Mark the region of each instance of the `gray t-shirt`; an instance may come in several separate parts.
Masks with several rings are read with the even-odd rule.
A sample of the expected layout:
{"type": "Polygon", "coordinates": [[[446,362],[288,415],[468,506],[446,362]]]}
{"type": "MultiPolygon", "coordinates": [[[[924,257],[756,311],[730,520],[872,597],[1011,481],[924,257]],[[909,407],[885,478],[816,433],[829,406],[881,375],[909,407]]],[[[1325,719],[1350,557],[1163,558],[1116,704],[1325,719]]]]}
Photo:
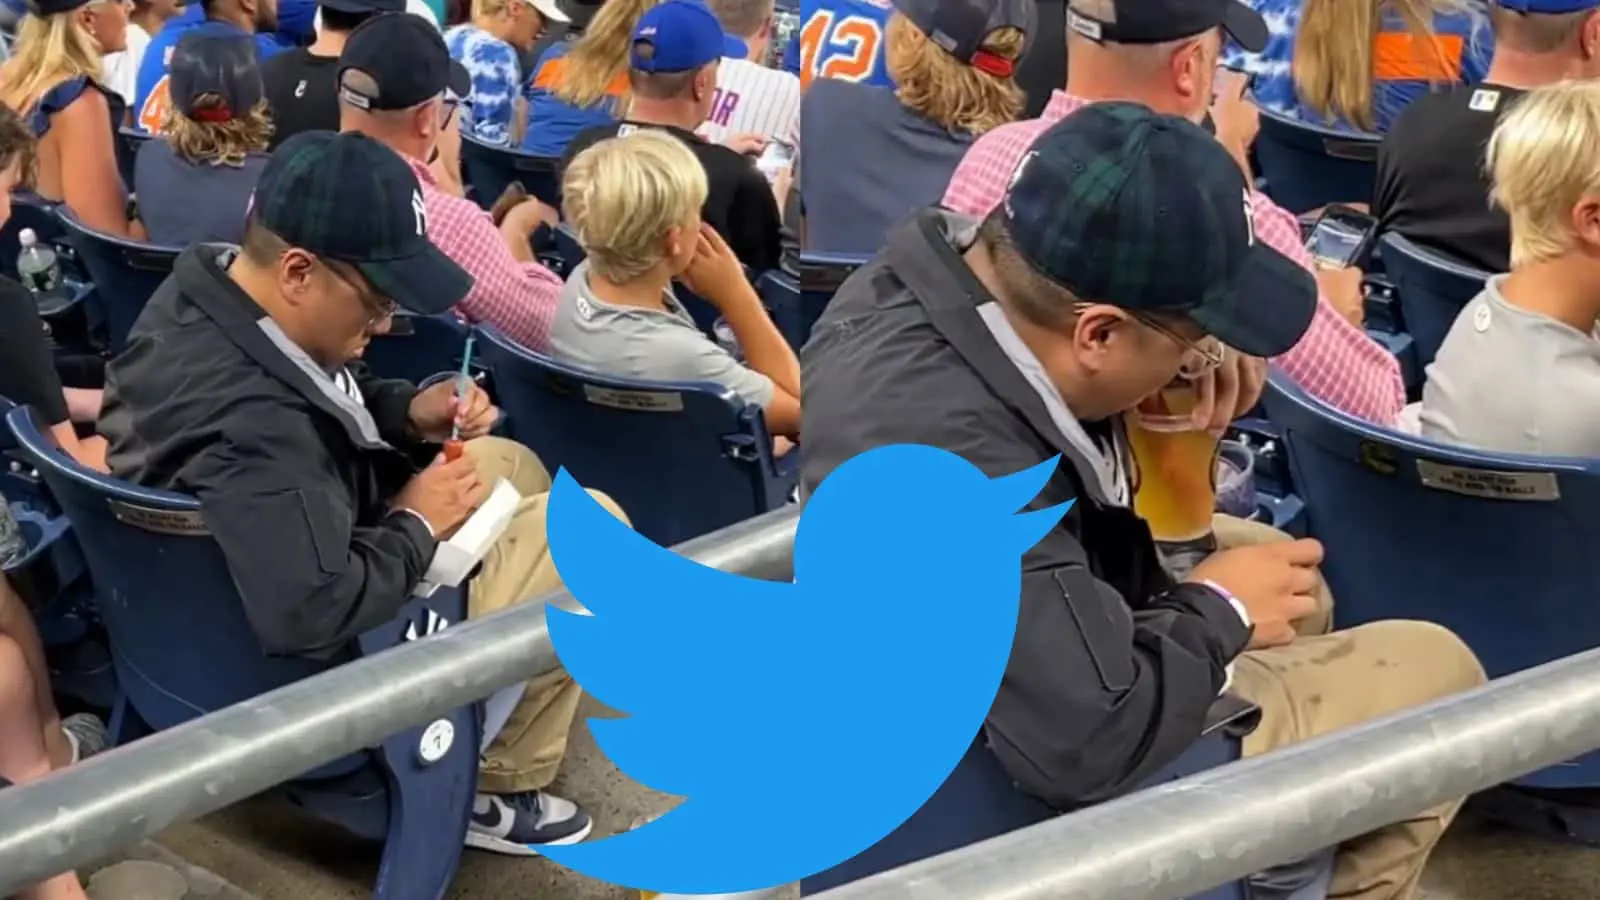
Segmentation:
{"type": "Polygon", "coordinates": [[[1511,305],[1499,291],[1506,275],[1497,275],[1459,314],[1427,373],[1420,413],[1421,435],[1427,438],[1495,451],[1583,457],[1600,457],[1600,333],[1586,334],[1552,318],[1511,305]]]}
{"type": "Polygon", "coordinates": [[[652,381],[703,381],[728,387],[748,403],[765,408],[773,399],[774,385],[768,377],[744,366],[721,346],[700,331],[669,289],[663,296],[667,311],[612,305],[597,298],[589,288],[589,266],[586,260],[569,275],[551,325],[549,341],[551,355],[563,362],[592,371],[652,381]]]}
{"type": "Polygon", "coordinates": [[[139,214],[151,243],[166,246],[185,247],[194,243],[240,243],[245,229],[247,210],[257,181],[269,158],[265,153],[250,153],[241,166],[196,164],[177,156],[165,139],[144,140],[136,158],[133,186],[138,199],[139,214]]]}

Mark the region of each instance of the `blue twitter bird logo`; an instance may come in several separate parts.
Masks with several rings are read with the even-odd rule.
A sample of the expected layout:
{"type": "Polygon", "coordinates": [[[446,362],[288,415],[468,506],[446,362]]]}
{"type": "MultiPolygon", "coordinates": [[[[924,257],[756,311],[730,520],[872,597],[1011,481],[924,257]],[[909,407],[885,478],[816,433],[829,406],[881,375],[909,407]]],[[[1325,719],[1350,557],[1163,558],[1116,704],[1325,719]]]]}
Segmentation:
{"type": "Polygon", "coordinates": [[[549,633],[564,666],[587,691],[629,718],[589,722],[599,745],[619,768],[647,786],[687,798],[671,812],[641,828],[602,840],[540,851],[561,864],[610,883],[671,893],[718,893],[765,889],[824,871],[871,846],[909,818],[941,786],[977,734],[997,692],[1011,649],[1018,616],[1022,555],[1059,521],[1069,504],[1019,514],[1055,472],[1057,459],[995,480],[955,454],[927,446],[893,445],[860,455],[835,469],[810,499],[796,532],[793,584],[756,580],[701,566],[652,543],[610,516],[562,470],[553,487],[548,510],[551,553],[567,587],[592,615],[549,609],[549,633]]]}

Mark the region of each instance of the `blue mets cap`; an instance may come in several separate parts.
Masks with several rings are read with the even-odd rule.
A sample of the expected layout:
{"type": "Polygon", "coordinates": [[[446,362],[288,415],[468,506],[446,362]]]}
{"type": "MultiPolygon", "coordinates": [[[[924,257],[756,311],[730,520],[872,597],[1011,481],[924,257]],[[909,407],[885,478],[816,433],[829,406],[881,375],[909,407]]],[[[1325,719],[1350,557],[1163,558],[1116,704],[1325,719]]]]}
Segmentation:
{"type": "Polygon", "coordinates": [[[1494,4],[1506,10],[1523,13],[1556,15],[1565,14],[1600,8],[1600,0],[1493,0],[1494,4]]]}
{"type": "Polygon", "coordinates": [[[674,73],[694,71],[725,56],[742,58],[749,52],[743,41],[726,33],[710,8],[698,0],[667,0],[644,13],[633,32],[630,64],[633,69],[648,73],[674,73]]]}
{"type": "Polygon", "coordinates": [[[416,176],[409,165],[390,149],[363,134],[311,131],[292,136],[274,152],[257,183],[251,209],[259,224],[294,247],[325,258],[355,266],[377,291],[413,313],[433,315],[448,311],[469,292],[473,277],[435,247],[428,236],[426,208],[416,176]]]}
{"type": "Polygon", "coordinates": [[[1134,103],[1095,103],[1072,114],[1042,134],[1015,169],[1000,212],[1016,248],[1035,269],[1085,302],[1106,303],[1132,312],[1183,314],[1230,347],[1252,356],[1275,357],[1294,346],[1309,326],[1317,304],[1317,285],[1309,271],[1256,239],[1252,218],[1251,193],[1239,166],[1216,139],[1186,119],[1161,115],[1134,103]]]}

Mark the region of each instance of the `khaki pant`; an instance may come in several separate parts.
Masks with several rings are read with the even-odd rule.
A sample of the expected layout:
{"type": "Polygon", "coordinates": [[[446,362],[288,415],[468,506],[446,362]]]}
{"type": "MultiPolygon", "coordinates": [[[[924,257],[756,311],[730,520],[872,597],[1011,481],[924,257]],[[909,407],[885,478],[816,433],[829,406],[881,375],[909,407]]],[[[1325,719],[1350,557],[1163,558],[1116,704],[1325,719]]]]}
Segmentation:
{"type": "MultiPolygon", "coordinates": [[[[1316,615],[1295,624],[1301,637],[1288,647],[1246,652],[1236,661],[1232,691],[1262,707],[1261,725],[1243,741],[1244,756],[1253,756],[1481,685],[1486,680],[1482,668],[1468,648],[1448,630],[1427,622],[1395,620],[1375,622],[1340,631],[1331,631],[1332,599],[1324,583],[1317,591],[1322,607],[1316,615]]],[[[1462,803],[1457,800],[1348,841],[1337,849],[1329,900],[1404,900],[1413,896],[1428,857],[1462,803]]],[[[1220,515],[1215,520],[1219,548],[1286,540],[1290,537],[1270,527],[1220,515]]]]}
{"type": "MultiPolygon", "coordinates": [[[[491,486],[500,478],[508,479],[523,497],[507,531],[489,552],[469,588],[469,617],[477,618],[544,595],[562,586],[550,556],[546,527],[546,507],[553,478],[527,447],[503,438],[483,437],[465,444],[485,484],[491,486]]],[[[582,690],[563,668],[529,680],[520,701],[484,755],[480,766],[479,789],[489,793],[514,793],[544,789],[555,777],[564,753],[582,690]]],[[[627,521],[625,515],[608,496],[592,491],[588,492],[617,518],[627,521]]]]}

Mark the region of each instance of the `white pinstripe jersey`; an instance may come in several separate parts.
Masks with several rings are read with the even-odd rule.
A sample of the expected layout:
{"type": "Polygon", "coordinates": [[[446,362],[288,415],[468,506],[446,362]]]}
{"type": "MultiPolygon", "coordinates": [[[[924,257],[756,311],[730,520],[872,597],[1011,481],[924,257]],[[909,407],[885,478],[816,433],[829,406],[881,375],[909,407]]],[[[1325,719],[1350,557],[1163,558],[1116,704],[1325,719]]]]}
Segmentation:
{"type": "Polygon", "coordinates": [[[697,131],[707,140],[721,144],[734,135],[752,133],[792,141],[799,129],[800,89],[799,79],[793,74],[766,67],[744,59],[724,58],[718,70],[718,80],[712,109],[705,124],[697,131]]]}

